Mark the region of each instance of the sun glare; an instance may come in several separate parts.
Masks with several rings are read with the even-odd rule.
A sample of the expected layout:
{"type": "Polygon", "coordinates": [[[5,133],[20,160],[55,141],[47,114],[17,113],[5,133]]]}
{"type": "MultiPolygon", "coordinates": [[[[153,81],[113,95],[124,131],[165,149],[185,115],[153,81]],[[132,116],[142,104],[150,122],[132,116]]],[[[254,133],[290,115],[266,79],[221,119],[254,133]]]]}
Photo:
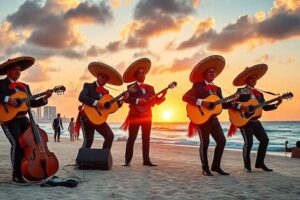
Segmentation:
{"type": "Polygon", "coordinates": [[[172,113],[169,111],[164,111],[163,116],[164,119],[166,120],[170,120],[172,116],[172,113]]]}

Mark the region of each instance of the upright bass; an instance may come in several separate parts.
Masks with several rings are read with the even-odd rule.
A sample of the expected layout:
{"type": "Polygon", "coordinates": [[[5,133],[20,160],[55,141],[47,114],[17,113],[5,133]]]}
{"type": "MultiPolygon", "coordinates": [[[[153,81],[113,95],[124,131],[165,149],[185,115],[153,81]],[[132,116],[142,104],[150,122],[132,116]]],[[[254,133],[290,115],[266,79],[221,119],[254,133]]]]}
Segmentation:
{"type": "Polygon", "coordinates": [[[54,153],[49,151],[48,146],[47,148],[48,137],[46,132],[40,128],[38,126],[35,122],[32,114],[30,110],[30,106],[28,104],[29,111],[28,113],[30,121],[30,125],[26,131],[21,135],[19,139],[19,143],[24,152],[23,158],[21,162],[21,170],[23,175],[27,180],[32,181],[39,181],[47,178],[53,175],[58,171],[59,165],[58,160],[54,153]]]}

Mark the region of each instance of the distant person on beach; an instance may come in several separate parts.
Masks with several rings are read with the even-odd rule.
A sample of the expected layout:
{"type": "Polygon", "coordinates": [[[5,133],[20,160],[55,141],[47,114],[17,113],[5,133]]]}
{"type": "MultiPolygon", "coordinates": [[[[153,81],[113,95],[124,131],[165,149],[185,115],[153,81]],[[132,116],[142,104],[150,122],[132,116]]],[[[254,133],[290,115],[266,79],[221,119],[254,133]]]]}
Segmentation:
{"type": "MultiPolygon", "coordinates": [[[[93,62],[88,65],[88,69],[91,74],[96,78],[96,81],[89,83],[85,83],[81,92],[80,91],[79,100],[80,102],[94,108],[98,110],[103,109],[102,105],[99,102],[103,96],[109,94],[109,91],[104,87],[107,83],[113,85],[119,86],[123,84],[123,80],[121,75],[112,67],[106,64],[99,62],[93,62]]],[[[105,149],[111,149],[114,137],[112,130],[106,121],[99,125],[94,125],[82,110],[80,113],[80,125],[82,129],[84,141],[83,142],[82,148],[91,148],[94,140],[94,136],[95,130],[104,137],[104,142],[102,148],[105,149]]],[[[122,99],[117,101],[118,107],[121,107],[124,99],[127,96],[125,95],[122,99]]]]}
{"type": "MultiPolygon", "coordinates": [[[[4,104],[7,108],[11,107],[18,107],[18,102],[10,96],[18,92],[25,92],[29,95],[31,95],[30,89],[28,85],[20,82],[17,82],[21,75],[21,72],[32,66],[36,60],[32,57],[16,57],[18,58],[10,59],[0,65],[0,76],[6,75],[6,78],[0,80],[0,104],[4,104]]],[[[22,148],[20,147],[19,142],[20,135],[25,131],[26,131],[30,124],[29,120],[26,116],[24,112],[16,115],[12,120],[5,122],[1,124],[3,130],[6,136],[11,144],[11,152],[12,174],[12,181],[18,183],[25,183],[26,181],[23,177],[21,169],[21,162],[24,153],[22,148]]],[[[46,105],[48,101],[46,100],[52,95],[52,91],[47,91],[45,96],[41,98],[30,101],[30,107],[38,107],[46,105]]]]}
{"type": "Polygon", "coordinates": [[[57,116],[57,118],[55,118],[52,125],[54,132],[54,141],[60,142],[60,136],[61,132],[63,129],[62,120],[60,116],[60,113],[58,113],[57,116]]]}
{"type": "Polygon", "coordinates": [[[297,141],[296,143],[296,147],[288,147],[287,144],[288,146],[288,141],[286,141],[285,144],[285,151],[288,152],[292,152],[291,157],[294,158],[300,158],[300,141],[297,141]]]}
{"type": "Polygon", "coordinates": [[[74,141],[74,127],[75,125],[74,118],[72,117],[68,127],[68,129],[70,136],[70,141],[74,141]]]}
{"type": "MultiPolygon", "coordinates": [[[[230,175],[221,169],[221,160],[226,142],[222,128],[218,119],[216,116],[211,116],[207,121],[202,124],[197,124],[192,121],[190,122],[188,130],[188,136],[191,137],[198,132],[200,140],[200,145],[199,150],[200,158],[202,165],[202,174],[208,176],[213,176],[211,171],[219,173],[221,175],[230,175]],[[209,145],[209,140],[211,134],[216,143],[212,165],[210,171],[207,154],[209,145]]],[[[219,99],[223,99],[221,88],[215,85],[213,82],[218,75],[223,71],[225,64],[225,60],[222,56],[216,55],[212,55],[200,61],[193,69],[190,75],[190,80],[193,84],[192,88],[185,93],[182,100],[192,105],[198,106],[199,109],[204,108],[209,109],[212,104],[208,101],[204,100],[211,95],[217,95],[219,99]]],[[[222,107],[225,109],[231,108],[234,104],[231,102],[222,103],[222,107]]]]}
{"type": "MultiPolygon", "coordinates": [[[[244,140],[243,154],[244,166],[244,171],[248,172],[252,172],[251,165],[250,155],[253,143],[253,135],[257,138],[259,142],[256,161],[255,168],[261,169],[265,171],[271,172],[272,170],[266,166],[264,161],[269,141],[268,136],[264,128],[258,118],[253,118],[244,126],[239,128],[244,140]]],[[[260,64],[248,67],[243,71],[234,79],[233,84],[235,86],[243,86],[250,89],[250,94],[241,94],[237,100],[238,104],[239,104],[236,109],[246,112],[250,111],[251,107],[242,105],[242,102],[246,102],[252,99],[256,99],[260,103],[265,102],[264,96],[262,92],[258,89],[254,88],[256,85],[258,80],[267,72],[268,66],[265,64],[260,64]]],[[[275,104],[265,105],[261,108],[265,111],[271,111],[276,109],[282,103],[282,99],[280,97],[275,104]]],[[[244,88],[240,88],[236,91],[238,91],[244,88]]]]}
{"type": "Polygon", "coordinates": [[[141,58],[132,63],[126,70],[123,75],[124,83],[132,83],[127,86],[128,89],[132,87],[134,84],[138,84],[132,89],[134,90],[129,90],[129,98],[125,102],[129,104],[129,112],[127,117],[125,121],[121,127],[124,131],[129,130],[129,136],[126,144],[125,157],[125,162],[124,166],[130,166],[133,155],[134,144],[137,137],[138,132],[141,126],[142,134],[142,143],[143,161],[143,165],[153,167],[158,165],[151,162],[150,157],[150,136],[151,132],[152,120],[151,108],[153,105],[162,103],[165,99],[166,92],[163,93],[161,97],[155,97],[152,101],[148,101],[147,97],[155,96],[155,92],[153,86],[144,83],[146,75],[149,71],[151,67],[151,63],[150,59],[146,58],[141,58]],[[139,105],[145,106],[145,111],[140,111],[135,107],[139,105]]]}

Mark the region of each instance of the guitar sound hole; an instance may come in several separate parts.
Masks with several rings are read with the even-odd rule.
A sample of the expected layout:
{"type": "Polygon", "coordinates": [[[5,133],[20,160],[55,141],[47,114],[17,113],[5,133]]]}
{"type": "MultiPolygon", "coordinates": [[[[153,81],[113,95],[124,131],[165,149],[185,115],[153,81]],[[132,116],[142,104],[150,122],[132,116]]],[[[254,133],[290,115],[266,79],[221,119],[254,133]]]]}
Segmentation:
{"type": "Polygon", "coordinates": [[[106,109],[109,109],[111,106],[112,105],[108,102],[107,101],[104,105],[105,110],[106,109]]]}
{"type": "Polygon", "coordinates": [[[212,103],[211,102],[208,108],[209,110],[213,110],[215,107],[216,106],[212,103]]]}
{"type": "Polygon", "coordinates": [[[15,106],[20,107],[22,103],[21,99],[15,99],[17,103],[17,105],[15,106]]]}

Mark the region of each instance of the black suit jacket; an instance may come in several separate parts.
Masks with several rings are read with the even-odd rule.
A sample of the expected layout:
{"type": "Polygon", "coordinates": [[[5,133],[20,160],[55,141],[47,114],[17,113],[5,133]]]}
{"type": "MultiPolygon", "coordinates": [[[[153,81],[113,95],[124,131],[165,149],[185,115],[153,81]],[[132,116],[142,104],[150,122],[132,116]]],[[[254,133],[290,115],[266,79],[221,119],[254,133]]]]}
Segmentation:
{"type": "MultiPolygon", "coordinates": [[[[252,98],[250,94],[241,94],[237,100],[237,102],[246,102],[248,101],[252,98]]],[[[271,104],[273,105],[266,105],[261,108],[265,111],[268,111],[273,110],[277,108],[275,104],[271,104]]],[[[263,94],[264,93],[259,92],[260,94],[260,96],[258,97],[255,96],[255,97],[259,103],[261,103],[265,102],[265,100],[263,94]]],[[[247,87],[249,86],[246,86],[242,88],[238,88],[237,91],[238,92],[247,87]]]]}
{"type": "Polygon", "coordinates": [[[55,118],[52,125],[53,129],[57,130],[58,128],[62,127],[63,129],[62,120],[61,118],[57,119],[59,118],[55,118]]]}
{"type": "MultiPolygon", "coordinates": [[[[206,84],[203,80],[202,82],[194,83],[191,89],[186,92],[182,98],[183,101],[188,103],[191,104],[196,105],[197,99],[204,99],[211,95],[208,91],[203,88],[207,85],[206,84]]],[[[228,102],[226,102],[222,104],[222,107],[225,109],[233,108],[234,104],[235,103],[228,102]]],[[[219,86],[216,94],[221,100],[223,98],[221,89],[219,86]]]]}
{"type": "MultiPolygon", "coordinates": [[[[9,85],[11,84],[10,80],[7,78],[0,80],[0,103],[4,103],[5,98],[6,96],[10,96],[16,93],[15,89],[9,89],[9,85]]],[[[47,101],[43,101],[45,100],[42,98],[38,98],[40,99],[30,101],[30,107],[38,107],[43,106],[47,104],[47,101]]],[[[29,95],[32,95],[30,89],[28,85],[23,83],[26,86],[26,90],[29,95]]]]}
{"type": "MultiPolygon", "coordinates": [[[[135,86],[133,89],[129,90],[129,98],[124,101],[129,104],[129,115],[133,115],[144,116],[146,115],[151,116],[151,106],[147,107],[149,108],[145,113],[141,113],[137,110],[135,106],[136,104],[136,100],[138,99],[147,98],[152,96],[156,94],[155,93],[153,86],[146,84],[144,85],[147,85],[147,89],[146,94],[143,94],[142,90],[139,86],[135,86]]],[[[156,98],[149,104],[153,104],[152,105],[161,103],[159,99],[160,98],[156,98]]],[[[137,83],[133,83],[127,86],[128,89],[132,87],[132,86],[137,83]]]]}
{"type": "MultiPolygon", "coordinates": [[[[96,99],[97,101],[101,98],[100,97],[99,93],[96,92],[97,85],[96,82],[92,82],[94,83],[85,83],[81,92],[79,96],[79,101],[90,106],[93,106],[93,104],[95,101],[96,99]]],[[[119,100],[118,102],[118,106],[121,107],[122,104],[119,100]]]]}

